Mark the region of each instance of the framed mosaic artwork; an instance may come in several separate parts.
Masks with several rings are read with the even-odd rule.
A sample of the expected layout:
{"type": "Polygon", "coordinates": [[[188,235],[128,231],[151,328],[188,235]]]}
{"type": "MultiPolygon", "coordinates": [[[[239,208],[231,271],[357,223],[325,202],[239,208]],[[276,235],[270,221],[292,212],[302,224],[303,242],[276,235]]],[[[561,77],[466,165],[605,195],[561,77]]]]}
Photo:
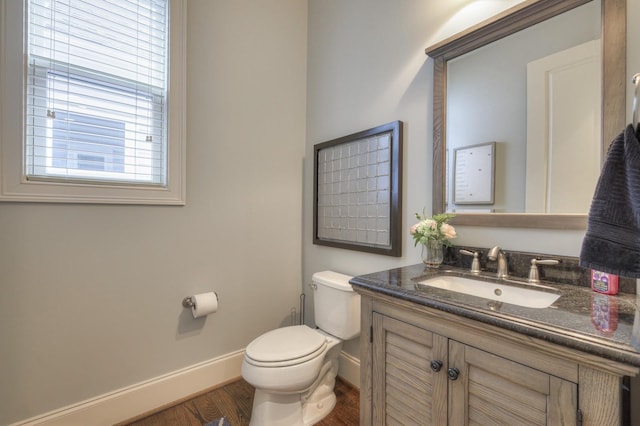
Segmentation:
{"type": "Polygon", "coordinates": [[[329,246],[392,256],[401,256],[401,231],[402,121],[396,121],[336,139],[314,145],[314,167],[313,244],[329,246]]]}

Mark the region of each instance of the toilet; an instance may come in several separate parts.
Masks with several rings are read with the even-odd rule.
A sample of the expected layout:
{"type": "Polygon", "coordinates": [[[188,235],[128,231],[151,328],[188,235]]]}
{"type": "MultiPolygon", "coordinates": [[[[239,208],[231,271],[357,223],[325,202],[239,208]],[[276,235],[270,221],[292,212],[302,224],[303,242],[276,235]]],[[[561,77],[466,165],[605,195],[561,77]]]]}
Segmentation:
{"type": "Polygon", "coordinates": [[[306,426],[315,424],[331,412],[336,402],[334,390],[335,378],[338,371],[338,361],[343,341],[357,337],[360,332],[360,296],[354,292],[348,281],[353,277],[331,271],[323,271],[314,274],[310,285],[314,292],[314,317],[317,329],[302,325],[285,327],[266,332],[252,341],[247,347],[242,365],[242,376],[255,390],[250,426],[306,426]]]}

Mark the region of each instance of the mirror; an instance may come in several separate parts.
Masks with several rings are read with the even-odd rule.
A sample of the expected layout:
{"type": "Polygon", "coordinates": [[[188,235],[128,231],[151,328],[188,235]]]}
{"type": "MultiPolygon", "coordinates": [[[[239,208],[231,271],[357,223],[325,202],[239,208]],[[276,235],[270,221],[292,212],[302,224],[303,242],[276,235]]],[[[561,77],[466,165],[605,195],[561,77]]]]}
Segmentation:
{"type": "MultiPolygon", "coordinates": [[[[600,161],[608,143],[625,127],[626,0],[539,0],[525,2],[425,50],[434,61],[434,152],[433,213],[439,213],[448,209],[457,212],[453,223],[461,225],[586,229],[586,214],[599,172],[600,161]],[[546,91],[530,84],[541,79],[531,78],[527,84],[527,74],[544,76],[547,62],[538,58],[566,58],[576,44],[585,45],[578,49],[583,55],[586,48],[598,59],[590,68],[597,84],[589,96],[594,106],[590,112],[578,111],[579,117],[590,116],[589,124],[583,132],[587,135],[599,134],[591,142],[594,147],[590,156],[580,160],[580,178],[563,163],[561,150],[553,154],[553,167],[547,163],[545,150],[527,140],[538,140],[529,111],[546,102],[530,95],[546,91]],[[568,173],[569,178],[554,178],[554,191],[564,186],[569,191],[556,196],[546,192],[552,175],[540,176],[540,170],[568,173]],[[493,144],[495,155],[491,168],[477,167],[477,154],[487,155],[487,144],[493,144]],[[586,196],[575,191],[578,180],[585,188],[586,196]],[[515,77],[506,74],[505,69],[519,69],[520,73],[515,77]],[[482,81],[482,74],[497,81],[492,85],[482,81]],[[527,63],[534,63],[533,71],[527,72],[527,63]],[[493,69],[486,69],[487,63],[499,65],[493,69]],[[501,100],[499,104],[488,104],[493,99],[501,100]],[[566,30],[572,27],[579,27],[574,33],[566,30]],[[563,33],[562,41],[553,31],[563,33]],[[541,44],[532,44],[531,40],[540,40],[541,44]],[[482,123],[489,123],[487,129],[482,128],[482,123]],[[507,116],[515,110],[515,117],[507,116]],[[576,198],[567,203],[570,196],[576,198]],[[497,112],[498,116],[486,114],[497,112]]],[[[578,110],[565,107],[575,102],[571,99],[554,108],[565,115],[554,118],[556,123],[567,120],[578,110]]],[[[578,75],[590,74],[581,70],[578,75]]],[[[576,133],[573,124],[569,131],[576,133]]],[[[575,81],[574,76],[564,81],[575,81]]],[[[589,151],[582,147],[581,154],[589,151]]]]}

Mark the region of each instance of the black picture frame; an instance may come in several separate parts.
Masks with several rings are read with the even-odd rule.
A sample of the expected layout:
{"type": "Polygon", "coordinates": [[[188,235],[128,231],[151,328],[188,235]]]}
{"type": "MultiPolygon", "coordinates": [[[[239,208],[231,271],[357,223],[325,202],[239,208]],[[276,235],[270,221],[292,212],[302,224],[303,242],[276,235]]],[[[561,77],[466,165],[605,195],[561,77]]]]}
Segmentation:
{"type": "Polygon", "coordinates": [[[314,145],[313,244],[366,252],[397,257],[401,256],[402,162],[403,123],[399,120],[314,145]]]}

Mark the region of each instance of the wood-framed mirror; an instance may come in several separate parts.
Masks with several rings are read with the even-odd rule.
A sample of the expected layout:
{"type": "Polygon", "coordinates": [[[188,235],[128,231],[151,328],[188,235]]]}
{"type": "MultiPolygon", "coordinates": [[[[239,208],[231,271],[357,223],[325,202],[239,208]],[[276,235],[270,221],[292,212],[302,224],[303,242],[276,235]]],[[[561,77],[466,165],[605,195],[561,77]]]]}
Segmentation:
{"type": "MultiPolygon", "coordinates": [[[[503,39],[585,5],[600,1],[600,31],[601,91],[599,116],[601,115],[599,142],[599,161],[602,162],[608,145],[624,128],[626,116],[626,0],[527,0],[492,18],[427,48],[425,53],[434,60],[433,103],[433,214],[448,210],[447,172],[451,168],[447,164],[447,97],[448,65],[450,61],[483,48],[503,39]]],[[[485,212],[482,208],[465,212],[454,211],[456,215],[452,222],[457,225],[499,227],[562,229],[586,229],[587,211],[574,213],[547,213],[507,212],[485,212]]]]}

